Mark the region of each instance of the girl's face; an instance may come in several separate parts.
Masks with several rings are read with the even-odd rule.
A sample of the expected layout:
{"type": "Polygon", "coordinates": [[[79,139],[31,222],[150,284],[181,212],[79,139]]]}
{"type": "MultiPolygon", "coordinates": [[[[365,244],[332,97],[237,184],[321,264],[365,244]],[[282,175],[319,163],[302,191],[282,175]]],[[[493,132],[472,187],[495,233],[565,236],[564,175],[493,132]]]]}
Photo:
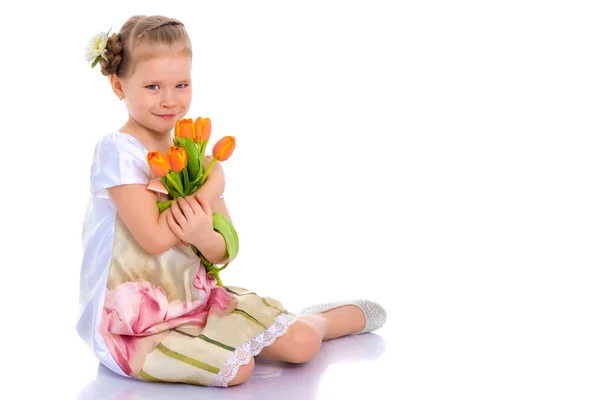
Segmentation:
{"type": "Polygon", "coordinates": [[[180,51],[170,51],[155,57],[140,59],[135,64],[135,69],[129,77],[120,81],[126,106],[130,117],[143,126],[152,131],[162,133],[170,133],[177,121],[186,115],[190,107],[192,94],[191,81],[191,71],[192,61],[190,56],[180,51]]]}

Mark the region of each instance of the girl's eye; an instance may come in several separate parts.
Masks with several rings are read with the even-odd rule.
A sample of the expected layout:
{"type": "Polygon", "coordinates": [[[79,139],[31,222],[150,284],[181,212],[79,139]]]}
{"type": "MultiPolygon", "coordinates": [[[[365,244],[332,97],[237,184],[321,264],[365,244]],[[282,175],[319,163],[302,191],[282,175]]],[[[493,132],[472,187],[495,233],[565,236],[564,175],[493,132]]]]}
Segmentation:
{"type": "Polygon", "coordinates": [[[185,83],[177,85],[177,88],[184,88],[189,86],[189,84],[185,83]]]}
{"type": "Polygon", "coordinates": [[[157,90],[159,88],[158,85],[154,84],[150,84],[152,85],[148,85],[145,87],[151,90],[157,90]]]}

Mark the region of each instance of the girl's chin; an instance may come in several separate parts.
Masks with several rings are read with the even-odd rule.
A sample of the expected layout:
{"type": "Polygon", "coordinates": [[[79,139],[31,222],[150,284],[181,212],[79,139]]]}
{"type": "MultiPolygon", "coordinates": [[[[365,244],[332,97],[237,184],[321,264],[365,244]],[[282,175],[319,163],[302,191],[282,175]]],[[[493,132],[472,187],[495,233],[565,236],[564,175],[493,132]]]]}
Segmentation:
{"type": "Polygon", "coordinates": [[[149,128],[150,127],[157,132],[164,133],[169,133],[174,129],[176,122],[175,120],[158,122],[158,124],[156,120],[151,124],[149,124],[149,128]]]}
{"type": "Polygon", "coordinates": [[[173,131],[174,127],[169,127],[171,128],[152,126],[154,127],[150,127],[152,131],[153,131],[157,134],[162,135],[171,135],[172,131],[173,131]]]}

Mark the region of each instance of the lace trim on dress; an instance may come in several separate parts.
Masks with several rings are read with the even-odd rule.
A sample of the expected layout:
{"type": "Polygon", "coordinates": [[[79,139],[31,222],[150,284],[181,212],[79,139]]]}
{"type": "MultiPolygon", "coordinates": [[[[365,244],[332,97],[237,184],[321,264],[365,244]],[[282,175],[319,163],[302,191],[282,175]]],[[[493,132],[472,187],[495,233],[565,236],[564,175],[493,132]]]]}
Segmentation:
{"type": "Polygon", "coordinates": [[[285,313],[283,313],[277,316],[273,325],[236,349],[222,366],[220,371],[212,381],[211,386],[227,387],[228,382],[232,380],[236,375],[239,367],[248,363],[252,357],[260,353],[263,348],[269,346],[279,337],[285,334],[290,326],[296,321],[296,316],[285,313]]]}

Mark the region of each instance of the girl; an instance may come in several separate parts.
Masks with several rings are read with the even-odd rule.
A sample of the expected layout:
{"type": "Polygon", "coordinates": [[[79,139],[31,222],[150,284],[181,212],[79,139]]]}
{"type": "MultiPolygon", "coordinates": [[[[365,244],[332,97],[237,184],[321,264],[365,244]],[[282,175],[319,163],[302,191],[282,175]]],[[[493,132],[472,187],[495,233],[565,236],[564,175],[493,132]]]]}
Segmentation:
{"type": "Polygon", "coordinates": [[[227,263],[225,240],[212,226],[212,214],[217,211],[230,219],[223,195],[225,185],[223,169],[218,164],[212,169],[206,182],[195,194],[175,202],[164,213],[158,213],[156,194],[146,188],[153,176],[146,159],[148,150],[160,150],[164,155],[172,144],[171,132],[177,120],[182,119],[189,110],[192,94],[191,79],[192,49],[189,37],[181,22],[162,16],[132,16],[117,33],[96,35],[86,55],[109,79],[113,92],[126,106],[130,118],[119,130],[105,135],[96,145],[91,170],[91,199],[84,223],[83,236],[84,251],[81,273],[80,301],[81,309],[76,329],[103,365],[116,373],[142,380],[173,382],[226,387],[242,383],[252,374],[255,355],[295,363],[303,363],[314,357],[324,341],[351,334],[367,332],[380,328],[386,320],[385,311],[377,303],[361,300],[325,304],[306,308],[297,315],[290,312],[276,299],[260,296],[243,288],[217,285],[214,277],[207,275],[197,255],[188,244],[194,244],[208,260],[216,264],[227,263]]]}

